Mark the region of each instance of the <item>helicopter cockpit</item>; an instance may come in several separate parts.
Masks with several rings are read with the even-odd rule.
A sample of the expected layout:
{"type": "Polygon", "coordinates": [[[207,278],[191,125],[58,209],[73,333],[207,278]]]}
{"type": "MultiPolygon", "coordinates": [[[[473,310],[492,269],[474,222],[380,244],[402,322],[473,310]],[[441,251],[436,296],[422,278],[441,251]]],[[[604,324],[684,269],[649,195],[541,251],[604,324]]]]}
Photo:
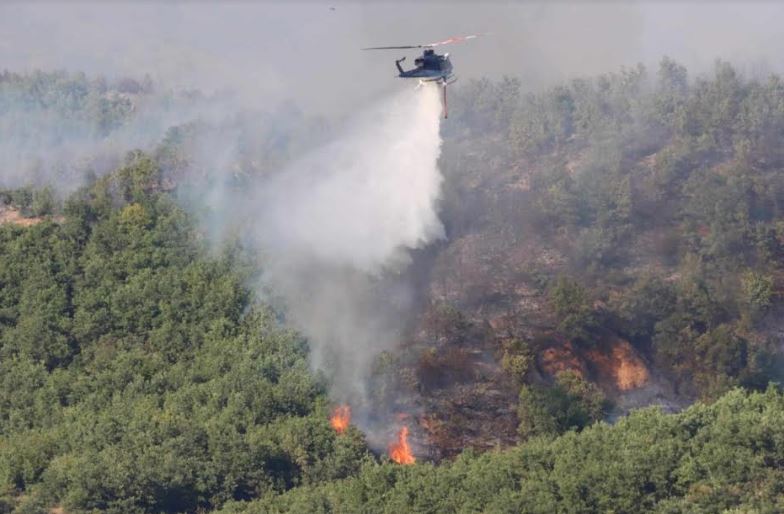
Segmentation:
{"type": "Polygon", "coordinates": [[[440,56],[437,55],[432,48],[427,48],[429,49],[425,49],[422,56],[415,59],[414,63],[417,68],[439,69],[440,56]]]}

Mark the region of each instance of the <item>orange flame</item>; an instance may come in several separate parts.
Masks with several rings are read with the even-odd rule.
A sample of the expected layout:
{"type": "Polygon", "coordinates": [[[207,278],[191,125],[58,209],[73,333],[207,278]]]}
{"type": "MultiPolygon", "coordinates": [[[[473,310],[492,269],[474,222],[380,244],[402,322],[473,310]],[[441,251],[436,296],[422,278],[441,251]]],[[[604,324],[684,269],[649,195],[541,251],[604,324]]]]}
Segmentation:
{"type": "Polygon", "coordinates": [[[407,426],[403,426],[401,430],[398,433],[396,441],[390,444],[389,451],[390,458],[397,463],[407,465],[415,463],[415,458],[407,441],[409,430],[407,426]]]}
{"type": "Polygon", "coordinates": [[[350,423],[351,417],[351,410],[349,405],[341,405],[336,407],[335,407],[330,418],[330,423],[333,429],[339,434],[345,433],[350,423]]]}

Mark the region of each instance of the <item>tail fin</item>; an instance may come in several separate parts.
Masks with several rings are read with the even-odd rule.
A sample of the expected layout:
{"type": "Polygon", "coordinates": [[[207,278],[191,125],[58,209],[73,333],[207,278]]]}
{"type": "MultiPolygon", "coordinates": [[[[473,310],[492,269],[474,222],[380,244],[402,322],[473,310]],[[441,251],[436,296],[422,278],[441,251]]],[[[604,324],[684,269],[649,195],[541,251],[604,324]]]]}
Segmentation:
{"type": "Polygon", "coordinates": [[[398,69],[401,75],[405,72],[400,64],[400,63],[406,59],[405,55],[404,57],[400,59],[395,61],[397,69],[398,69]]]}

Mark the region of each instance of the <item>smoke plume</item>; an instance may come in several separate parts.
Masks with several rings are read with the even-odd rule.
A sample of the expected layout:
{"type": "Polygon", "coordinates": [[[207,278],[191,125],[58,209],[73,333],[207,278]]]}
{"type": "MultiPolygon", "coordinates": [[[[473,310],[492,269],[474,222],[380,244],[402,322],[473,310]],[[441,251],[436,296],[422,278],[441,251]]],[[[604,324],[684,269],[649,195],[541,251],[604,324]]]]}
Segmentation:
{"type": "Polygon", "coordinates": [[[358,116],[340,138],[298,161],[261,185],[253,196],[254,241],[265,253],[265,282],[283,298],[289,320],[307,336],[310,342],[314,367],[325,372],[337,398],[361,403],[365,398],[364,388],[373,357],[394,343],[411,298],[396,277],[409,261],[408,252],[443,236],[443,228],[436,212],[442,178],[437,166],[441,142],[439,131],[441,107],[437,86],[427,86],[415,91],[410,88],[358,116]]]}

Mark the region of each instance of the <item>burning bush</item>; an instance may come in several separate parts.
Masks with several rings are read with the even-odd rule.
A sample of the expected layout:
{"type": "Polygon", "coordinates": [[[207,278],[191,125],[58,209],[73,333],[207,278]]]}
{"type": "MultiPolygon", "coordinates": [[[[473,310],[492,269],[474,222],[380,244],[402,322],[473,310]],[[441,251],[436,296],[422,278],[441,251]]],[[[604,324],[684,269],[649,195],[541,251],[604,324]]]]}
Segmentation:
{"type": "Polygon", "coordinates": [[[335,431],[339,434],[343,434],[347,429],[350,424],[351,418],[351,409],[349,405],[341,405],[334,408],[330,420],[330,424],[335,431]]]}
{"type": "Polygon", "coordinates": [[[409,431],[408,426],[403,426],[398,432],[396,440],[390,444],[388,450],[390,458],[396,463],[406,465],[414,464],[416,460],[411,450],[408,440],[409,431]]]}

